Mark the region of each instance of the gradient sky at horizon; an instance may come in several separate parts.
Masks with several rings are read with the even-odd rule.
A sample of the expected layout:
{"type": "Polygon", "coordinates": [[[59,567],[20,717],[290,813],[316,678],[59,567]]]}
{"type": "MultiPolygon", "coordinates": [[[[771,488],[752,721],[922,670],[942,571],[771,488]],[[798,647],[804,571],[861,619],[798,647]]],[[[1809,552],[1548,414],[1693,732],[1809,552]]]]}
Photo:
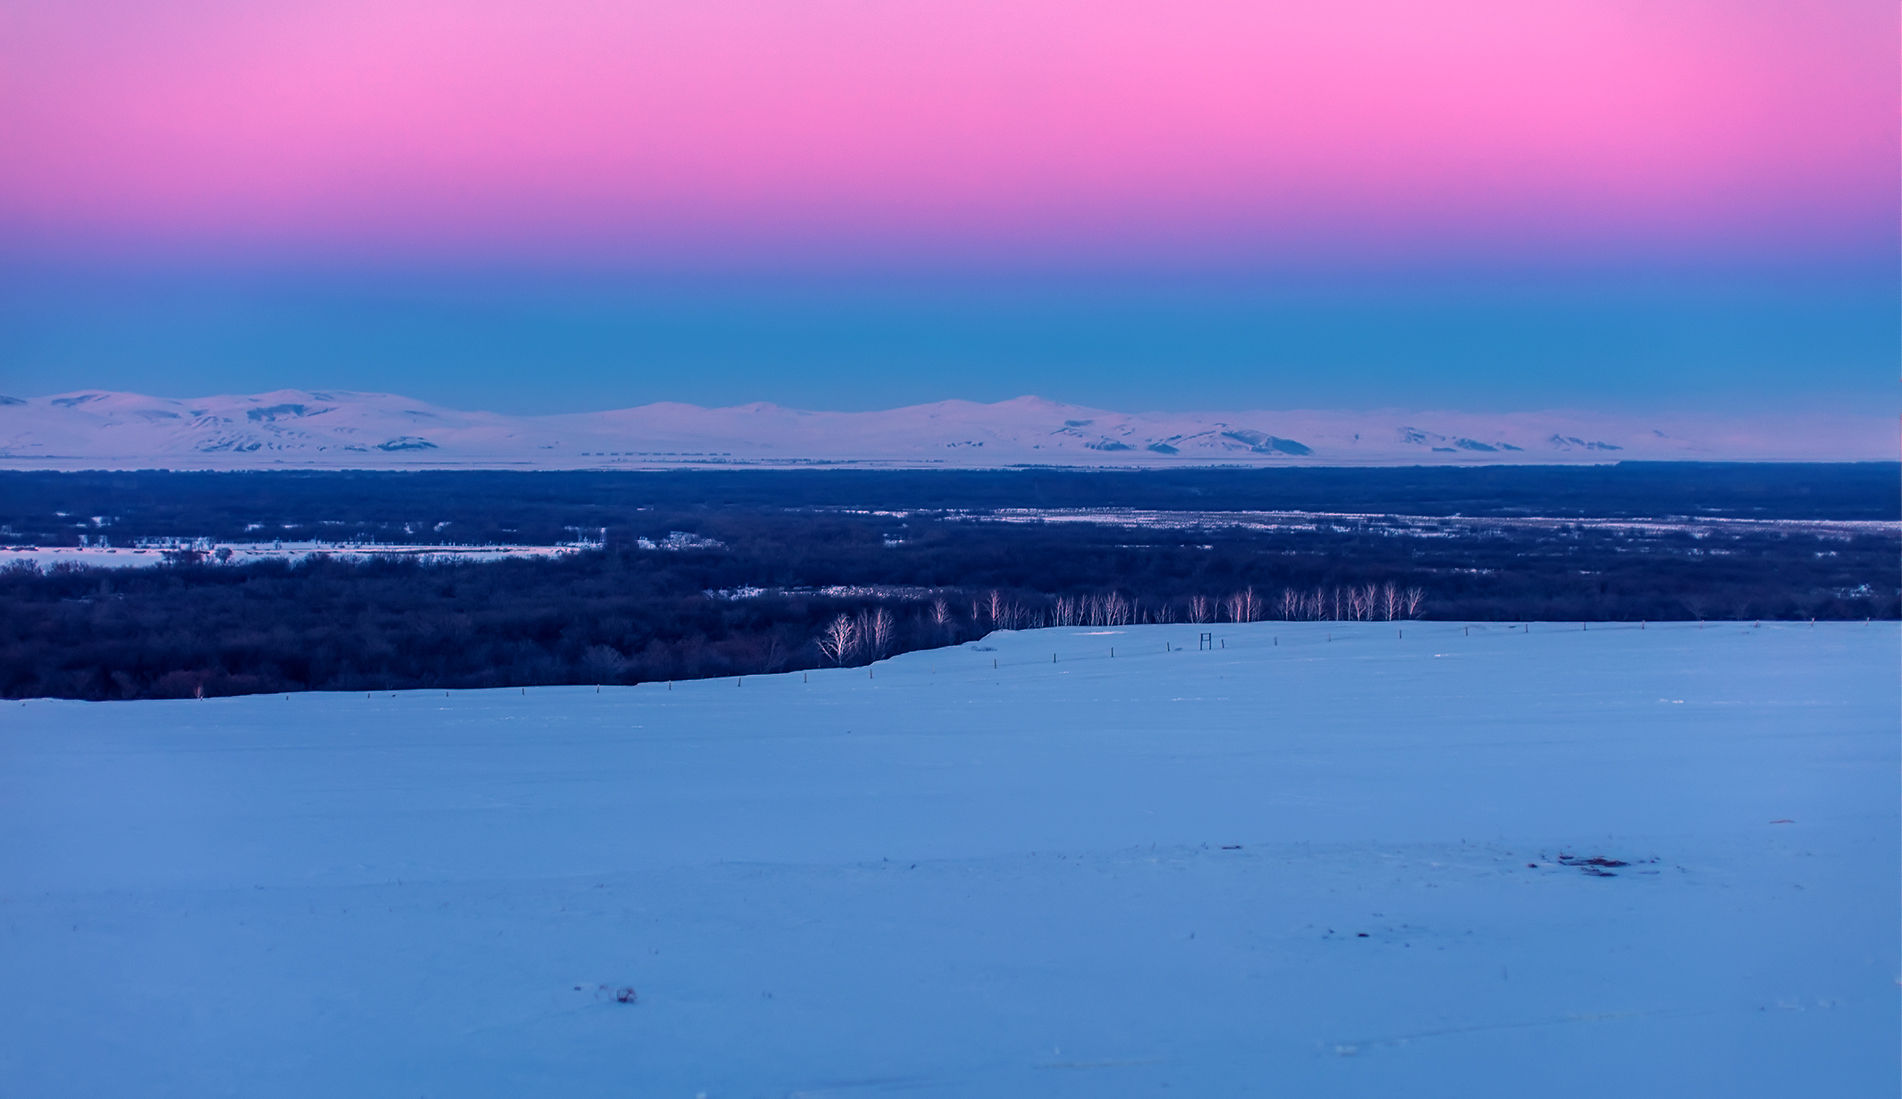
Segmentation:
{"type": "Polygon", "coordinates": [[[0,393],[115,388],[174,395],[329,387],[398,391],[453,406],[559,411],[669,400],[855,408],[1026,393],[1123,408],[1374,406],[1892,410],[1902,334],[1898,12],[1892,0],[1443,0],[1341,0],[1327,5],[1106,0],[628,0],[335,0],[324,4],[234,0],[10,0],[0,18],[0,393]]]}

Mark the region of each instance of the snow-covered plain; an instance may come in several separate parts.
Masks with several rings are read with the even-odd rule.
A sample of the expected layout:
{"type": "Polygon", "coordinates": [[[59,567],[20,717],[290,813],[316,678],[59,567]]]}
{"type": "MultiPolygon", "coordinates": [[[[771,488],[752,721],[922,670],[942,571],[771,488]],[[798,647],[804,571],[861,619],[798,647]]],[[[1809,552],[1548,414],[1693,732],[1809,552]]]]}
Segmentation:
{"type": "Polygon", "coordinates": [[[8,1096],[1027,1095],[1897,1095],[1899,1075],[1899,639],[1896,624],[1634,625],[1273,624],[1030,631],[849,670],[673,685],[98,704],[32,701],[0,710],[0,1092],[8,1096]],[[1561,855],[1623,860],[1607,877],[1559,862],[1561,855]]]}

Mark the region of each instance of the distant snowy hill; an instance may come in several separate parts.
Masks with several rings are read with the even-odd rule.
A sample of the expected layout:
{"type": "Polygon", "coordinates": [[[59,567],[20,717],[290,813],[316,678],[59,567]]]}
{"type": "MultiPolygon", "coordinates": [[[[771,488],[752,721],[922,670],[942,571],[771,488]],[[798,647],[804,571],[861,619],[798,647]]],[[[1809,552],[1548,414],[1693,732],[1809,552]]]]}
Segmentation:
{"type": "Polygon", "coordinates": [[[1894,460],[1898,451],[1897,424],[1890,417],[1797,417],[1751,421],[1680,417],[1641,422],[1596,414],[1553,412],[1490,414],[1446,412],[1247,411],[1199,413],[1123,413],[1023,397],[990,405],[956,400],[873,412],[814,412],[758,403],[717,409],[668,402],[594,413],[532,416],[453,410],[386,393],[287,391],[181,400],[93,390],[31,399],[0,396],[0,468],[164,467],[204,469],[303,468],[627,468],[825,463],[976,468],[1029,464],[1077,466],[1442,464],[1596,462],[1619,460],[1894,460]]]}

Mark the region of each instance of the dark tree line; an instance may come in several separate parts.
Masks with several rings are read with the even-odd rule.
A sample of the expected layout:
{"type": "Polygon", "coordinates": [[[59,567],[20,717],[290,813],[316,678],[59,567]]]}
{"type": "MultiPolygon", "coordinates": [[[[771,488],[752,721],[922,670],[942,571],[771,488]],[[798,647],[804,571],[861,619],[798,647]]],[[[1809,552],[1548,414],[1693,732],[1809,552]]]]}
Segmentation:
{"type": "Polygon", "coordinates": [[[1621,463],[1603,466],[1555,467],[1203,469],[1087,472],[1053,469],[971,471],[753,470],[665,472],[362,472],[274,471],[223,473],[0,471],[0,541],[76,546],[81,535],[127,545],[140,538],[203,536],[217,541],[296,540],[553,544],[574,539],[576,529],[605,532],[612,543],[694,524],[722,511],[858,509],[919,511],[1121,507],[1172,510],[1280,510],[1429,515],[1597,517],[1712,516],[1736,518],[1896,520],[1902,517],[1902,467],[1894,463],[1790,464],[1621,463]]]}
{"type": "Polygon", "coordinates": [[[126,570],[0,569],[0,691],[5,697],[142,698],[280,691],[619,683],[790,670],[963,641],[997,627],[1079,622],[1112,606],[1128,621],[1207,621],[1291,617],[1422,617],[1463,620],[1897,617],[1902,551],[1894,531],[1845,536],[1757,530],[1651,534],[1591,527],[1451,530],[1424,536],[1385,528],[1167,531],[1065,523],[1018,525],[788,510],[778,505],[706,510],[691,528],[726,548],[644,552],[624,543],[563,558],[438,565],[382,560],[194,564],[126,570]],[[880,613],[889,619],[875,648],[828,655],[819,640],[843,616],[857,629],[876,630],[880,613]],[[1392,608],[1387,592],[1418,592],[1418,604],[1392,608]]]}

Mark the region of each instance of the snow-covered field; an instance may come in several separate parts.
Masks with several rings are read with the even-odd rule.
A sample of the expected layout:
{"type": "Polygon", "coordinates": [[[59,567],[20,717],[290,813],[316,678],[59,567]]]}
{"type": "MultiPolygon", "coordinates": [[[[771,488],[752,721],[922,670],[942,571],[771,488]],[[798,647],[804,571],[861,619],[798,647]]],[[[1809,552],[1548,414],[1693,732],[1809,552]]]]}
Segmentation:
{"type": "Polygon", "coordinates": [[[0,1094],[38,1096],[1000,1095],[1895,1096],[1901,1083],[1898,629],[1892,624],[1461,627],[1276,623],[1213,628],[1217,649],[1197,651],[1198,626],[1034,631],[844,671],[663,686],[97,704],[35,701],[0,708],[0,1094]]]}

